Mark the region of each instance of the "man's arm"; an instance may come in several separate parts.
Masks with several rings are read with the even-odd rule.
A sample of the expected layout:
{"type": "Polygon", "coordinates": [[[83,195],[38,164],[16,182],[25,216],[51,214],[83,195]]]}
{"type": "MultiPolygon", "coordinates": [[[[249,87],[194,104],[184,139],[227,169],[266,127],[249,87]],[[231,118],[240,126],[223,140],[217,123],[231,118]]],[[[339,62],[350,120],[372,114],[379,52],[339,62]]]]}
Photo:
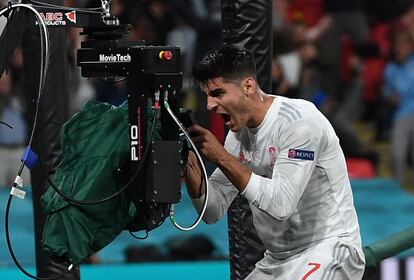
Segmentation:
{"type": "Polygon", "coordinates": [[[400,97],[399,94],[396,89],[394,84],[395,78],[395,70],[394,66],[388,65],[385,70],[384,73],[384,82],[383,86],[382,93],[386,98],[388,101],[395,105],[398,105],[400,97]]]}
{"type": "Polygon", "coordinates": [[[297,204],[305,189],[316,164],[321,138],[321,133],[320,120],[312,119],[298,121],[292,124],[285,130],[281,139],[281,151],[274,168],[272,178],[266,178],[253,173],[239,162],[230,154],[223,147],[208,130],[194,126],[189,129],[189,132],[199,134],[193,140],[197,146],[207,159],[217,164],[222,172],[235,187],[255,206],[277,219],[282,220],[287,219],[295,211],[297,204]],[[303,150],[308,154],[312,154],[312,160],[289,157],[289,149],[297,151],[303,150]]]}
{"type": "MultiPolygon", "coordinates": [[[[197,135],[192,138],[199,150],[207,159],[222,167],[217,168],[209,178],[209,197],[207,207],[203,219],[207,223],[213,223],[222,218],[236,195],[245,188],[252,172],[239,163],[217,140],[209,131],[199,127],[193,126],[188,133],[193,133],[197,135]],[[233,162],[226,166],[226,159],[233,162]],[[237,171],[232,174],[231,169],[237,171]],[[233,182],[228,179],[233,177],[233,182]],[[235,188],[236,184],[240,188],[235,188]],[[227,174],[223,173],[226,169],[227,174]],[[220,161],[218,156],[216,155],[220,155],[220,161]]],[[[206,184],[202,179],[202,171],[194,153],[190,151],[187,163],[187,168],[186,181],[187,191],[192,199],[193,204],[199,213],[204,202],[205,188],[206,184]]]]}
{"type": "MultiPolygon", "coordinates": [[[[196,125],[194,125],[189,128],[188,133],[197,135],[191,139],[199,150],[208,160],[217,165],[217,166],[225,175],[234,186],[241,192],[243,192],[249,182],[252,172],[248,168],[243,165],[221,145],[213,134],[208,130],[196,125]]],[[[198,176],[200,178],[199,170],[197,171],[194,169],[199,166],[196,166],[192,163],[190,167],[187,167],[188,171],[187,179],[191,189],[191,193],[203,195],[204,191],[204,186],[201,193],[199,191],[200,179],[196,180],[194,176],[198,176]]],[[[191,195],[189,189],[189,194],[191,195]]]]}
{"type": "MultiPolygon", "coordinates": [[[[214,223],[223,217],[234,198],[238,193],[238,191],[218,167],[213,173],[208,180],[209,182],[209,197],[205,214],[204,213],[203,220],[209,224],[214,223]]],[[[192,199],[192,202],[197,211],[200,213],[204,203],[205,188],[206,184],[202,179],[202,174],[200,166],[193,152],[190,152],[187,163],[187,167],[186,184],[188,193],[192,199]]]]}
{"type": "Polygon", "coordinates": [[[324,134],[321,119],[317,118],[308,118],[292,122],[285,126],[280,134],[278,143],[280,151],[273,167],[273,173],[271,178],[266,178],[253,173],[249,181],[248,186],[243,194],[251,204],[275,218],[279,220],[287,220],[296,210],[299,202],[307,186],[318,160],[320,148],[325,145],[326,141],[322,134],[324,134]]]}

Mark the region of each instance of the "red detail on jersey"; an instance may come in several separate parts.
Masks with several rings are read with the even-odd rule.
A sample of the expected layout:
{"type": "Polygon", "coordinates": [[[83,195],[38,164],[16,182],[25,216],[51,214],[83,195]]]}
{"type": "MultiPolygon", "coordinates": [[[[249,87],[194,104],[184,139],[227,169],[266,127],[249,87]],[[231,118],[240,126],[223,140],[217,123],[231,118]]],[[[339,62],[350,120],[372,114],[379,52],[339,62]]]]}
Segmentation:
{"type": "Polygon", "coordinates": [[[273,146],[269,146],[268,150],[269,152],[269,156],[270,162],[273,166],[275,164],[276,160],[276,155],[277,149],[273,146]]]}
{"type": "Polygon", "coordinates": [[[321,264],[317,263],[308,263],[309,266],[314,266],[311,270],[306,273],[302,278],[302,280],[306,280],[310,275],[320,268],[321,264]]]}
{"type": "Polygon", "coordinates": [[[242,151],[239,153],[238,161],[239,160],[241,162],[243,162],[245,159],[245,157],[242,151]]]}

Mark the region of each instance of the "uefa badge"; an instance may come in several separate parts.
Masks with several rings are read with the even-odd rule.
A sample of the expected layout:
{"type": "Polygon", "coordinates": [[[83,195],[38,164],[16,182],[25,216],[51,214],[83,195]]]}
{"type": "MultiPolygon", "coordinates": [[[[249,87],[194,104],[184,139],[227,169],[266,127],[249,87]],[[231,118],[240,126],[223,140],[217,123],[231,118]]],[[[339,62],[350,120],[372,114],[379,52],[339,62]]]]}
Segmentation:
{"type": "Polygon", "coordinates": [[[296,150],[292,149],[289,149],[288,156],[290,158],[296,158],[296,150]]]}
{"type": "Polygon", "coordinates": [[[277,149],[273,146],[269,146],[269,150],[268,148],[269,153],[269,157],[271,165],[274,165],[276,161],[276,153],[277,149]]]}
{"type": "Polygon", "coordinates": [[[288,157],[291,158],[305,160],[309,160],[313,161],[315,157],[315,155],[314,151],[307,150],[293,149],[289,149],[288,153],[288,157]]]}

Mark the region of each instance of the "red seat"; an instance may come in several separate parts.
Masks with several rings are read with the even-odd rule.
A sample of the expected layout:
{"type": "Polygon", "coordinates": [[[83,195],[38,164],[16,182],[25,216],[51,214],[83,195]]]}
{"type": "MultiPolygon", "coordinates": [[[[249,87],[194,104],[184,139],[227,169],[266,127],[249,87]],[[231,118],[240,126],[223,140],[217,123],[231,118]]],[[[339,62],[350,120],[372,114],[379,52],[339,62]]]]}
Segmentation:
{"type": "Polygon", "coordinates": [[[295,20],[302,20],[307,27],[311,27],[317,24],[323,14],[323,0],[292,0],[288,2],[287,13],[286,17],[289,23],[295,20]]]}
{"type": "Polygon", "coordinates": [[[369,58],[364,60],[364,65],[362,74],[363,84],[363,100],[370,102],[375,102],[378,98],[381,93],[382,82],[383,74],[383,70],[387,61],[390,51],[389,29],[390,29],[389,25],[384,23],[374,25],[370,33],[370,41],[377,44],[380,52],[380,56],[375,58],[369,58]]]}
{"type": "Polygon", "coordinates": [[[383,58],[371,58],[365,60],[363,70],[362,76],[363,82],[363,100],[372,102],[376,101],[381,93],[381,89],[383,77],[383,73],[386,62],[383,58]]]}
{"type": "Polygon", "coordinates": [[[364,179],[371,178],[375,177],[375,169],[373,165],[369,160],[357,158],[347,158],[346,161],[348,172],[350,179],[364,179]]]}

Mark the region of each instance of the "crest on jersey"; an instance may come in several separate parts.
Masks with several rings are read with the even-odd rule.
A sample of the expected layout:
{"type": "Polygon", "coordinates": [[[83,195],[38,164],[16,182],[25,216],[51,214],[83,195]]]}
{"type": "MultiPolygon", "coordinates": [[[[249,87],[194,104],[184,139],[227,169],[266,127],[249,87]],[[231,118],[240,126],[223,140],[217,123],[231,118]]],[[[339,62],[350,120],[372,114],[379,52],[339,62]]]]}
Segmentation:
{"type": "Polygon", "coordinates": [[[269,158],[271,165],[274,165],[276,162],[276,158],[277,160],[276,154],[277,150],[276,147],[272,146],[269,146],[268,150],[269,154],[269,158]]]}

